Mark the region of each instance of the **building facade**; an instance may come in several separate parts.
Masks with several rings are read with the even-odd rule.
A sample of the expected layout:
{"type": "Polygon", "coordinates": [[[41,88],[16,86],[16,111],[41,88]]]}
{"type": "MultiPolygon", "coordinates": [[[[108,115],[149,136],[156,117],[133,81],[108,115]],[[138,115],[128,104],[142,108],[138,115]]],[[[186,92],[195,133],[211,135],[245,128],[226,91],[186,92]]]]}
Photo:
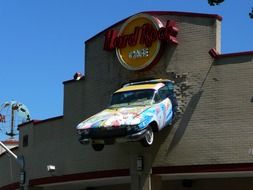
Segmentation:
{"type": "MultiPolygon", "coordinates": [[[[115,24],[85,42],[85,75],[76,74],[72,80],[63,82],[64,86],[64,105],[63,116],[56,117],[41,121],[34,120],[19,126],[19,146],[13,149],[15,154],[24,156],[25,163],[25,188],[49,190],[54,189],[98,190],[131,189],[154,189],[158,190],[171,189],[179,190],[188,188],[195,189],[253,189],[253,140],[250,136],[253,132],[252,124],[253,103],[253,52],[246,52],[226,54],[221,54],[221,23],[222,19],[219,15],[178,12],[165,12],[155,11],[139,13],[115,24]],[[129,81],[142,80],[151,78],[163,78],[173,80],[175,84],[175,91],[179,105],[176,119],[173,125],[155,134],[154,144],[148,148],[144,148],[137,142],[121,143],[105,146],[104,150],[99,152],[95,151],[88,145],[79,144],[75,128],[78,123],[103,109],[108,105],[111,94],[116,90],[129,81]]],[[[21,172],[18,163],[3,151],[0,157],[0,190],[19,189],[21,172]]]]}

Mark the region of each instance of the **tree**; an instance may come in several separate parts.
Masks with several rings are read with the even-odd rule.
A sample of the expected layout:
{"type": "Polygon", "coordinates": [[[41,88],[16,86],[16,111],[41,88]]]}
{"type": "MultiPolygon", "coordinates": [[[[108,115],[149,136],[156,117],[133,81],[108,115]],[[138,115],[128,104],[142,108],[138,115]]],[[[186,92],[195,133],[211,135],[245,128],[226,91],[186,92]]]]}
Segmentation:
{"type": "Polygon", "coordinates": [[[249,12],[249,16],[252,20],[253,18],[253,9],[252,7],[250,14],[249,12]]]}
{"type": "MultiPolygon", "coordinates": [[[[208,0],[208,4],[211,6],[219,5],[219,4],[224,2],[224,0],[208,0]]],[[[253,9],[252,7],[250,14],[249,12],[249,16],[252,20],[253,18],[253,9]]]]}
{"type": "Polygon", "coordinates": [[[208,0],[208,4],[211,6],[219,5],[221,3],[225,1],[223,0],[208,0]]]}

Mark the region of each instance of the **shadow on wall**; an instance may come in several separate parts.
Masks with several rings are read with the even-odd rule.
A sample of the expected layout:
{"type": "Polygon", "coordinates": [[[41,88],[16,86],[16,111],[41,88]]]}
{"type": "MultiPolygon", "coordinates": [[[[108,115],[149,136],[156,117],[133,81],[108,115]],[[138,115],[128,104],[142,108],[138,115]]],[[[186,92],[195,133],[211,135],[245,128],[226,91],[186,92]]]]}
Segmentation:
{"type": "Polygon", "coordinates": [[[178,143],[182,137],[188,125],[200,99],[203,93],[203,91],[199,91],[199,92],[192,96],[192,97],[187,107],[186,108],[182,117],[179,124],[178,123],[178,127],[173,137],[169,147],[168,150],[169,153],[178,143]]]}

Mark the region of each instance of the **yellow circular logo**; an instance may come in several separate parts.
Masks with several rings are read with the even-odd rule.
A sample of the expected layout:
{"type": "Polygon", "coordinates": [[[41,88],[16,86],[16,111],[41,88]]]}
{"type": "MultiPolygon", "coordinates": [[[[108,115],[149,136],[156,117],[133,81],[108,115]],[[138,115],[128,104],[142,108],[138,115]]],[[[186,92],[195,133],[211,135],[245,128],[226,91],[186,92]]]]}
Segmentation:
{"type": "Polygon", "coordinates": [[[145,68],[151,64],[159,53],[161,43],[158,39],[152,43],[150,38],[153,36],[148,36],[148,31],[153,29],[158,30],[162,25],[159,26],[157,22],[155,21],[153,17],[145,14],[140,14],[142,15],[137,15],[131,18],[126,22],[124,24],[121,29],[119,33],[118,37],[129,38],[126,40],[127,44],[124,48],[117,47],[116,50],[117,56],[121,64],[125,67],[130,70],[139,70],[145,68]]]}
{"type": "Polygon", "coordinates": [[[165,26],[159,19],[153,16],[145,14],[139,14],[132,17],[125,22],[121,28],[119,32],[112,30],[107,32],[105,36],[106,36],[104,47],[105,50],[111,50],[116,48],[116,53],[119,60],[122,65],[126,68],[130,70],[140,70],[145,68],[152,64],[157,58],[159,54],[161,47],[162,41],[166,41],[178,44],[177,43],[176,37],[178,29],[175,26],[175,21],[167,21],[165,26]]]}

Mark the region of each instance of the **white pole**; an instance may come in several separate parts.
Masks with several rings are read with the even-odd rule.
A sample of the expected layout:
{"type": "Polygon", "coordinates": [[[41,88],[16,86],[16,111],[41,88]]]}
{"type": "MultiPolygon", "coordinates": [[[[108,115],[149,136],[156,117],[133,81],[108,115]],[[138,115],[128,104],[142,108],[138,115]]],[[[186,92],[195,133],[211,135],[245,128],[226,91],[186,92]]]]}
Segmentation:
{"type": "Polygon", "coordinates": [[[19,164],[18,160],[18,156],[15,154],[6,146],[0,141],[0,145],[10,154],[11,154],[11,156],[15,158],[15,159],[19,164]]]}

